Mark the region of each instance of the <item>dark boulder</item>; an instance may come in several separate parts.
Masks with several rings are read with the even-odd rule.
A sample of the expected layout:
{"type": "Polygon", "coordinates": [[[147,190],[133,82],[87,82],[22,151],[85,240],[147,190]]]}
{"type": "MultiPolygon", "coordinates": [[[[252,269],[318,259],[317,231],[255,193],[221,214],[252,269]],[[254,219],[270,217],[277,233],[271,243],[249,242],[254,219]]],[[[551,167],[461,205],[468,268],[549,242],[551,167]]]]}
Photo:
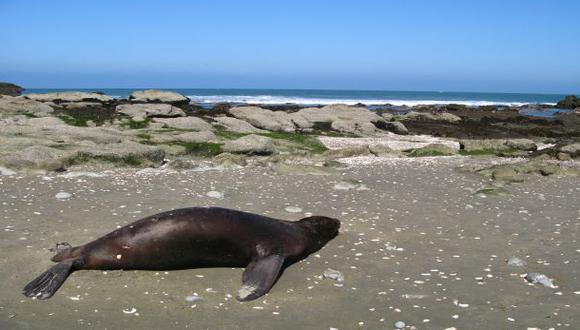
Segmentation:
{"type": "Polygon", "coordinates": [[[21,87],[12,83],[0,82],[0,95],[19,96],[24,90],[25,89],[21,87]]]}
{"type": "Polygon", "coordinates": [[[557,105],[558,108],[570,109],[574,109],[578,107],[580,107],[580,98],[574,95],[567,95],[564,100],[558,102],[557,105]]]}

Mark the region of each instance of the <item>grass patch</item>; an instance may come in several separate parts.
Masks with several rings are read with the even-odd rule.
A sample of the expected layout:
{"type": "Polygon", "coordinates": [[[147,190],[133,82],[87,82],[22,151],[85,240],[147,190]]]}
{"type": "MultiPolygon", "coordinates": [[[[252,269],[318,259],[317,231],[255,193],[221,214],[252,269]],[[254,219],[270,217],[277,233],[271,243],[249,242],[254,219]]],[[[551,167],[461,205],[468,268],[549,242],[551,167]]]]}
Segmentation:
{"type": "Polygon", "coordinates": [[[148,127],[151,120],[151,119],[147,117],[142,121],[134,121],[130,118],[128,118],[128,120],[122,123],[121,126],[126,127],[132,129],[139,129],[146,128],[148,127]]]}
{"type": "Polygon", "coordinates": [[[108,121],[110,122],[113,118],[114,114],[114,109],[100,108],[85,108],[83,109],[59,110],[55,110],[55,115],[69,125],[83,127],[88,127],[87,122],[90,121],[94,122],[98,127],[108,121]]]}
{"type": "Polygon", "coordinates": [[[301,133],[279,132],[271,132],[269,133],[258,133],[257,135],[268,137],[275,139],[280,139],[295,143],[303,146],[309,150],[314,153],[322,153],[328,149],[314,136],[306,134],[301,133]]]}
{"type": "Polygon", "coordinates": [[[249,135],[248,133],[243,133],[233,132],[229,131],[224,128],[220,126],[218,126],[215,131],[215,135],[221,137],[225,139],[232,140],[237,139],[244,136],[249,135]]]}
{"type": "Polygon", "coordinates": [[[459,154],[461,155],[468,156],[485,156],[489,155],[504,156],[510,155],[518,152],[518,150],[512,149],[500,149],[488,148],[484,148],[482,149],[470,150],[468,151],[464,149],[459,150],[459,154]]]}
{"type": "Polygon", "coordinates": [[[207,143],[203,142],[201,143],[183,143],[177,144],[183,146],[186,150],[186,154],[198,156],[203,157],[212,157],[222,153],[221,144],[215,143],[207,143]]]}

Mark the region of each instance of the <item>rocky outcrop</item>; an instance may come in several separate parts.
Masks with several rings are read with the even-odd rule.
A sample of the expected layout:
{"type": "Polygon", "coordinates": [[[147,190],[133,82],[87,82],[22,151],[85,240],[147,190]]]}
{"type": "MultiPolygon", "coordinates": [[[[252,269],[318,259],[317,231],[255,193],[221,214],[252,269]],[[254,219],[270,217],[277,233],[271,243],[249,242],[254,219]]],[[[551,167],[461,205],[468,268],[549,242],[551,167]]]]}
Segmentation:
{"type": "Polygon", "coordinates": [[[35,94],[28,94],[24,95],[25,98],[41,102],[51,102],[57,104],[63,103],[78,102],[92,102],[109,103],[115,101],[112,97],[98,93],[76,92],[53,92],[55,93],[35,94]]]}
{"type": "Polygon", "coordinates": [[[8,115],[19,115],[19,114],[39,117],[43,117],[53,112],[53,109],[49,106],[43,103],[21,97],[3,96],[0,99],[0,117],[8,115]]]}
{"type": "Polygon", "coordinates": [[[19,96],[24,90],[25,89],[15,84],[4,82],[0,82],[0,95],[15,96],[19,96]]]}
{"type": "Polygon", "coordinates": [[[129,98],[132,102],[145,103],[153,102],[154,103],[167,103],[176,105],[185,104],[189,104],[190,99],[178,93],[169,91],[153,90],[146,90],[142,91],[136,91],[131,94],[129,98]]]}
{"type": "Polygon", "coordinates": [[[332,129],[340,132],[358,135],[372,135],[380,130],[378,128],[380,122],[382,124],[386,121],[380,116],[362,107],[342,105],[328,105],[321,108],[308,108],[302,109],[297,112],[290,114],[293,121],[297,126],[303,129],[307,129],[314,128],[321,125],[328,126],[332,129]]]}
{"type": "Polygon", "coordinates": [[[251,106],[246,106],[242,107],[236,107],[229,110],[229,113],[236,118],[247,122],[255,127],[271,131],[294,132],[296,127],[289,114],[281,111],[273,111],[251,106]]]}
{"type": "Polygon", "coordinates": [[[163,127],[180,129],[198,131],[210,131],[214,128],[210,124],[199,118],[195,117],[178,117],[176,118],[154,118],[153,121],[154,122],[163,124],[163,127]]]}
{"type": "Polygon", "coordinates": [[[228,141],[222,146],[222,150],[226,152],[247,154],[250,155],[268,155],[274,153],[274,144],[272,139],[267,137],[252,134],[240,138],[235,140],[228,141]]]}
{"type": "Polygon", "coordinates": [[[406,135],[410,134],[406,126],[402,123],[398,121],[394,121],[390,122],[386,122],[385,125],[385,129],[396,134],[402,135],[406,135]]]}
{"type": "Polygon", "coordinates": [[[223,116],[221,117],[214,117],[213,119],[216,125],[222,127],[226,130],[231,132],[240,133],[263,133],[267,132],[267,131],[253,126],[249,123],[243,120],[238,119],[233,117],[227,117],[223,116]]]}
{"type": "Polygon", "coordinates": [[[225,152],[219,154],[212,159],[212,162],[217,166],[229,168],[234,167],[246,166],[247,164],[246,156],[237,154],[227,153],[229,152],[225,152]]]}
{"type": "Polygon", "coordinates": [[[568,95],[570,96],[566,96],[564,100],[560,101],[557,103],[556,107],[566,109],[574,109],[580,107],[580,98],[574,95],[568,95]]]}
{"type": "Polygon", "coordinates": [[[408,156],[415,157],[441,156],[448,156],[456,154],[456,150],[446,145],[442,144],[430,144],[423,147],[411,150],[408,156]]]}
{"type": "Polygon", "coordinates": [[[444,112],[439,113],[437,112],[433,113],[429,112],[421,112],[411,111],[404,115],[398,116],[395,118],[401,121],[414,120],[427,120],[440,121],[454,123],[458,122],[462,120],[459,116],[450,113],[444,112]]]}
{"type": "Polygon", "coordinates": [[[217,142],[218,139],[214,133],[210,131],[199,131],[197,132],[188,132],[177,134],[153,134],[150,139],[151,142],[159,144],[166,143],[198,143],[217,142]]]}
{"type": "Polygon", "coordinates": [[[117,106],[116,109],[117,112],[134,118],[157,117],[179,117],[186,116],[185,112],[181,109],[170,104],[158,103],[153,103],[151,104],[122,104],[117,106]]]}
{"type": "Polygon", "coordinates": [[[538,148],[536,144],[533,140],[527,139],[510,139],[504,142],[504,144],[508,147],[516,150],[527,151],[536,151],[538,148]]]}

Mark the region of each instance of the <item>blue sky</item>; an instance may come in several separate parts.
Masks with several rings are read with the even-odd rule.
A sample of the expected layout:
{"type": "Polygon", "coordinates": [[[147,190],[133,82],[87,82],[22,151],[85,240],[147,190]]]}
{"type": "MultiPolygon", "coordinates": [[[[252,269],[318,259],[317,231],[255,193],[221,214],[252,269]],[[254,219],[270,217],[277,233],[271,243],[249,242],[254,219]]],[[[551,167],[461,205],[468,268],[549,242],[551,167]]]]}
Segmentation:
{"type": "Polygon", "coordinates": [[[580,93],[580,1],[489,0],[485,1],[364,1],[250,1],[199,0],[195,1],[132,1],[88,0],[32,1],[0,0],[0,81],[11,81],[27,87],[90,87],[295,88],[517,92],[580,93]]]}

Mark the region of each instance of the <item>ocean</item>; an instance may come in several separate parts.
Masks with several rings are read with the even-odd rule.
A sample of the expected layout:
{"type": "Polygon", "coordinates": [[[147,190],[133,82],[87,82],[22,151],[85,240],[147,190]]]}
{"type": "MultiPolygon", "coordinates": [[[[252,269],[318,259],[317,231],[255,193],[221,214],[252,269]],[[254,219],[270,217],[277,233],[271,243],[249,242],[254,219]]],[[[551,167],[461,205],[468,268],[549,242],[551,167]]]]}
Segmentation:
{"type": "MultiPolygon", "coordinates": [[[[545,104],[554,105],[566,96],[562,94],[540,94],[506,93],[449,92],[403,91],[340,90],[311,90],[289,89],[187,89],[177,88],[175,89],[163,89],[177,92],[187,96],[196,104],[209,105],[224,102],[242,104],[283,104],[290,103],[302,105],[321,105],[338,103],[349,104],[362,103],[368,105],[380,105],[389,104],[397,106],[408,106],[452,103],[473,106],[491,105],[518,106],[526,104],[545,104]]],[[[66,88],[64,89],[27,89],[24,93],[43,93],[63,91],[85,91],[89,92],[98,91],[117,98],[126,98],[134,91],[147,88],[123,89],[93,88],[88,89],[66,88]]]]}

